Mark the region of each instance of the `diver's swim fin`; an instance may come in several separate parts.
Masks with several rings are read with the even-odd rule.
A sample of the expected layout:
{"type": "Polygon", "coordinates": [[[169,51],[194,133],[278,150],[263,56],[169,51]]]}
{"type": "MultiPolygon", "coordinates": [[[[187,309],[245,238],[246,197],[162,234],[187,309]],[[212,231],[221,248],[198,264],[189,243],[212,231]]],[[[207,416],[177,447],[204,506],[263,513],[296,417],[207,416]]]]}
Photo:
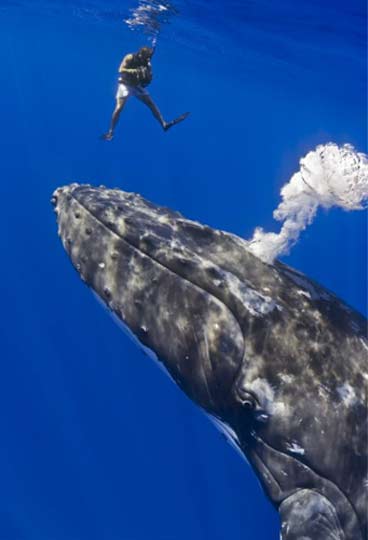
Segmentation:
{"type": "Polygon", "coordinates": [[[184,113],[175,119],[167,123],[166,124],[164,128],[165,132],[166,131],[175,125],[185,120],[190,113],[189,112],[185,112],[187,113],[184,113]]]}
{"type": "Polygon", "coordinates": [[[110,141],[113,139],[113,133],[109,132],[107,132],[107,133],[100,136],[100,138],[101,140],[110,141]]]}

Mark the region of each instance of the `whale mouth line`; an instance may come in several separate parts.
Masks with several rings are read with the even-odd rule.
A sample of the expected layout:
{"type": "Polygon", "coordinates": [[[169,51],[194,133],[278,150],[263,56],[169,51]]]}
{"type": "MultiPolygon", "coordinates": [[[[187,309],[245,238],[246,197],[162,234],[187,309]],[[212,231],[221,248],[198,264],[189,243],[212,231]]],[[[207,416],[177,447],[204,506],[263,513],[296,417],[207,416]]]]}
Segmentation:
{"type": "Polygon", "coordinates": [[[195,282],[179,273],[176,269],[171,268],[147,252],[140,246],[132,242],[128,239],[115,231],[100,219],[76,197],[72,191],[70,194],[73,199],[94,219],[111,233],[132,248],[150,259],[155,263],[167,271],[169,271],[198,289],[212,297],[221,304],[231,313],[237,324],[243,340],[245,350],[245,337],[237,316],[233,309],[219,296],[218,296],[212,291],[195,282]]]}
{"type": "MultiPolygon", "coordinates": [[[[112,227],[102,219],[90,208],[75,195],[72,189],[68,194],[85,213],[101,227],[107,231],[111,236],[117,239],[134,252],[138,253],[142,257],[147,257],[154,264],[163,271],[169,272],[177,278],[182,280],[192,287],[198,290],[209,299],[216,302],[223,307],[222,309],[226,310],[227,316],[237,330],[239,338],[241,339],[239,350],[239,358],[243,359],[245,352],[245,337],[237,316],[234,312],[221,297],[219,297],[209,290],[192,280],[187,276],[183,275],[177,270],[162,262],[156,257],[149,253],[141,246],[112,227]]],[[[214,404],[215,400],[212,394],[208,379],[208,375],[204,371],[203,376],[203,381],[206,386],[206,390],[211,403],[214,404]]],[[[233,375],[229,387],[230,393],[242,364],[242,360],[240,360],[240,364],[233,375]]],[[[125,321],[122,321],[138,340],[141,343],[146,347],[145,341],[140,338],[129,326],[125,321]]],[[[113,304],[104,300],[105,305],[120,318],[118,312],[114,309],[113,304]]],[[[212,363],[211,355],[209,355],[209,360],[212,372],[216,371],[212,363]]],[[[93,288],[89,280],[85,280],[87,285],[93,288]]],[[[69,251],[69,246],[66,251],[69,251]]]]}

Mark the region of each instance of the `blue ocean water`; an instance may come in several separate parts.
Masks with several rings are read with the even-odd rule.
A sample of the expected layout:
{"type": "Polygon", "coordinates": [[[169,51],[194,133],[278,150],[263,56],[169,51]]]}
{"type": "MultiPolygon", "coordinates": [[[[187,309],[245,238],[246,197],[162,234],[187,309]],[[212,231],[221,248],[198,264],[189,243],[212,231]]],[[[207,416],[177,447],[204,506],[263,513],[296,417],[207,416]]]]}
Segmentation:
{"type": "MultiPolygon", "coordinates": [[[[55,187],[74,181],[102,184],[140,193],[155,202],[178,210],[189,217],[249,238],[256,226],[279,230],[271,214],[280,201],[280,187],[299,169],[299,159],[317,145],[326,142],[352,143],[357,150],[366,152],[366,8],[364,2],[267,0],[181,0],[175,4],[178,13],[162,26],[154,59],[154,80],[149,91],[168,120],[189,109],[191,116],[182,124],[164,134],[143,104],[132,98],[124,111],[113,142],[103,142],[98,137],[107,130],[114,101],[117,68],[123,55],[148,43],[148,37],[124,24],[137,0],[0,1],[0,6],[1,95],[0,112],[3,123],[0,166],[2,187],[0,225],[2,232],[0,406],[0,540],[210,540],[278,539],[278,516],[266,499],[252,471],[228,445],[200,411],[125,337],[79,280],[57,238],[56,222],[48,201],[55,187]]],[[[366,217],[364,212],[322,211],[284,261],[323,284],[361,312],[366,312],[366,217]]]]}

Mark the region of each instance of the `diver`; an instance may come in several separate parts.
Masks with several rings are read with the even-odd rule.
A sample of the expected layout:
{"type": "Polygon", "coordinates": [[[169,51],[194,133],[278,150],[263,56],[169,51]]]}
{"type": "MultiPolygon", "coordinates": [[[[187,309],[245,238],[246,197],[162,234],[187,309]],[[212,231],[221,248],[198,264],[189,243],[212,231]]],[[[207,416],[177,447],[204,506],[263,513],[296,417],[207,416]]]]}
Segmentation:
{"type": "Polygon", "coordinates": [[[182,121],[190,114],[186,112],[170,122],[166,122],[163,117],[158,108],[150,96],[146,88],[152,81],[152,74],[151,59],[155,49],[148,47],[142,47],[135,53],[127,54],[122,61],[119,68],[118,88],[116,95],[116,106],[113,112],[109,131],[100,138],[108,141],[113,138],[115,128],[119,119],[121,113],[129,97],[134,96],[148,106],[155,117],[165,131],[182,121]]]}

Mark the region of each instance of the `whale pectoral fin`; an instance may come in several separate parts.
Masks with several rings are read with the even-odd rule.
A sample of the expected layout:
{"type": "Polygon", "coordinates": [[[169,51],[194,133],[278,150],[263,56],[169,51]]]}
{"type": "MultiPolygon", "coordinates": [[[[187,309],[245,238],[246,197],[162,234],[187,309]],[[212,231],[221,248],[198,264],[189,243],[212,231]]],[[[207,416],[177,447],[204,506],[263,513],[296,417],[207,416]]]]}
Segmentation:
{"type": "Polygon", "coordinates": [[[281,540],[345,540],[345,535],[340,525],[338,517],[334,507],[327,498],[315,491],[304,489],[306,490],[300,490],[283,501],[279,508],[281,520],[281,540]]]}

